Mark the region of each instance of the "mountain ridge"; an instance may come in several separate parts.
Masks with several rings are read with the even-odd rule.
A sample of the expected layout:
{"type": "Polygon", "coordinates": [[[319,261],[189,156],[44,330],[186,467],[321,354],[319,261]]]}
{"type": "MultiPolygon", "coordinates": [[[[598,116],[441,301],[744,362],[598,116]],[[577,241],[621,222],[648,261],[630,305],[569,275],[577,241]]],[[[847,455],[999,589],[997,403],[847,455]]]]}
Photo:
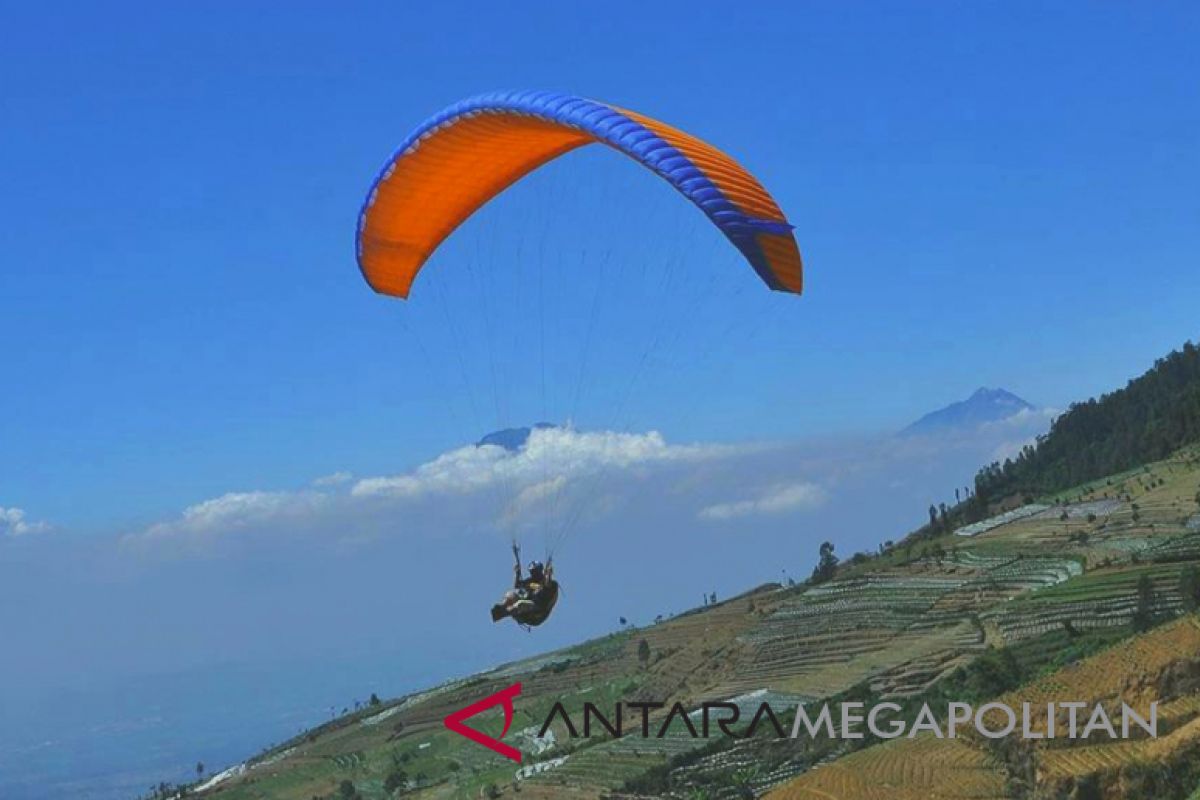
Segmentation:
{"type": "Polygon", "coordinates": [[[514,453],[524,447],[533,431],[551,429],[559,427],[555,424],[546,422],[537,422],[530,426],[522,426],[500,429],[486,434],[476,443],[476,447],[491,446],[497,446],[514,453]]]}
{"type": "Polygon", "coordinates": [[[968,397],[926,414],[902,430],[901,435],[917,435],[943,432],[947,430],[971,427],[1007,419],[1023,411],[1033,411],[1037,407],[1017,395],[1003,388],[981,387],[968,397]]]}

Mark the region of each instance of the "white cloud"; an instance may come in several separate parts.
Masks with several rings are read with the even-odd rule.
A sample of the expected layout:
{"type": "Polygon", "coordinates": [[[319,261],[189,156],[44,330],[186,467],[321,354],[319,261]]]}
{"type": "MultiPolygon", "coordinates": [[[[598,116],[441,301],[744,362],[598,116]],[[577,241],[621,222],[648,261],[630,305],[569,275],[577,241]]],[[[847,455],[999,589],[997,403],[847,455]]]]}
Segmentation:
{"type": "MultiPolygon", "coordinates": [[[[464,445],[397,474],[355,479],[347,472],[335,473],[297,490],[234,492],[200,502],[127,538],[134,541],[178,542],[207,548],[219,542],[234,546],[283,537],[290,542],[301,536],[337,543],[352,537],[364,542],[420,532],[426,539],[494,528],[554,529],[594,525],[601,516],[624,514],[635,528],[649,519],[718,521],[755,518],[768,530],[800,511],[823,515],[835,488],[842,514],[884,488],[916,516],[943,493],[965,484],[996,447],[1044,431],[1049,412],[1016,415],[1022,419],[940,436],[919,437],[867,436],[749,444],[671,444],[658,432],[579,431],[568,427],[533,430],[524,446],[515,451],[496,446],[464,445]]],[[[861,516],[886,516],[869,502],[861,516]]]]}
{"type": "Polygon", "coordinates": [[[504,518],[506,522],[513,522],[521,517],[545,508],[548,502],[562,497],[565,488],[568,482],[566,476],[559,475],[528,486],[520,490],[505,509],[504,518]]]}
{"type": "Polygon", "coordinates": [[[739,452],[738,448],[720,445],[671,445],[656,431],[638,434],[609,431],[583,432],[568,428],[533,429],[525,446],[515,452],[496,446],[467,446],[449,452],[406,473],[394,476],[369,478],[358,481],[351,490],[354,496],[418,497],[435,494],[465,494],[496,486],[517,491],[549,480],[549,476],[566,479],[611,470],[628,470],[646,466],[708,459],[739,452]]]}
{"type": "Polygon", "coordinates": [[[783,514],[794,511],[814,509],[826,501],[826,493],[821,487],[812,483],[801,482],[788,484],[778,484],[760,492],[755,498],[738,501],[715,504],[704,508],[697,514],[702,520],[725,520],[750,516],[783,514]]]}
{"type": "Polygon", "coordinates": [[[600,474],[638,475],[654,466],[711,459],[752,449],[718,445],[669,445],[659,433],[581,432],[568,428],[534,429],[524,447],[514,452],[498,446],[465,446],[445,453],[407,472],[391,476],[354,479],[350,472],[337,472],[314,480],[311,488],[297,491],[249,491],[228,493],[187,507],[177,518],[157,523],[127,539],[145,541],[184,537],[212,537],[239,531],[294,531],[307,526],[346,535],[345,526],[357,519],[365,519],[374,508],[378,513],[392,515],[396,511],[385,504],[405,504],[404,514],[416,514],[415,501],[481,494],[480,501],[493,503],[490,513],[495,521],[512,524],[561,500],[576,478],[600,474]]]}
{"type": "Polygon", "coordinates": [[[251,491],[229,493],[187,507],[178,519],[157,523],[145,531],[145,537],[160,537],[187,534],[203,534],[236,530],[282,519],[303,517],[325,505],[329,496],[315,492],[277,492],[251,491]]]}
{"type": "Polygon", "coordinates": [[[312,481],[313,487],[329,487],[342,485],[348,483],[353,480],[354,476],[351,472],[345,471],[339,471],[323,476],[317,478],[312,481]]]}
{"type": "Polygon", "coordinates": [[[1062,413],[1060,409],[1048,408],[1025,408],[1007,418],[985,424],[985,433],[993,433],[1005,437],[994,446],[991,455],[991,461],[1003,461],[1008,458],[1016,457],[1024,447],[1036,444],[1038,436],[1043,435],[1056,418],[1062,413]]]}
{"type": "Polygon", "coordinates": [[[1059,409],[1048,407],[1041,408],[1024,408],[1005,418],[984,423],[982,427],[986,429],[996,430],[1009,429],[1033,429],[1040,433],[1045,431],[1054,420],[1063,412],[1059,409]]]}
{"type": "Polygon", "coordinates": [[[0,507],[0,535],[14,536],[21,536],[47,532],[51,529],[48,523],[41,521],[31,521],[26,518],[26,514],[23,509],[12,507],[8,508],[0,507]]]}

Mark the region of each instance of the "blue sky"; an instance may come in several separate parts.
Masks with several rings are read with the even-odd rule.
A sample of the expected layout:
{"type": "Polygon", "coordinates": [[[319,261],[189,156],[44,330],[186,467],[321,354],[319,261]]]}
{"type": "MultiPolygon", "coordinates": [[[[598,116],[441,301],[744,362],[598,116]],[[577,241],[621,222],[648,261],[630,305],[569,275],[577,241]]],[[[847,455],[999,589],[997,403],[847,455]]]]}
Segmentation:
{"type": "MultiPolygon", "coordinates": [[[[995,431],[938,462],[928,453],[884,457],[860,438],[892,429],[987,384],[1053,408],[1117,386],[1196,333],[1200,238],[1200,90],[1195,83],[1200,15],[1188,4],[765,4],[743,12],[695,2],[590,5],[223,3],[50,7],[6,3],[0,39],[0,253],[0,355],[10,386],[0,394],[0,505],[53,528],[36,542],[0,540],[0,572],[8,572],[8,622],[26,653],[18,665],[43,691],[67,679],[52,665],[82,655],[107,680],[149,671],[305,653],[303,628],[281,624],[274,640],[259,635],[312,581],[352,588],[359,568],[386,582],[385,563],[411,574],[462,548],[446,537],[407,552],[400,537],[377,546],[326,535],[343,524],[375,535],[413,529],[376,506],[341,521],[341,495],[288,547],[273,517],[255,545],[134,559],[114,542],[180,526],[184,509],[237,492],[304,506],[321,475],[400,476],[499,425],[572,418],[582,429],[661,430],[669,443],[793,442],[792,460],[762,457],[740,483],[721,465],[695,480],[730,480],[722,504],[769,503],[772,491],[823,499],[763,523],[757,553],[844,526],[848,550],[894,536],[944,486],[1011,443],[1011,432],[995,431]],[[762,292],[726,242],[664,184],[607,150],[577,152],[504,195],[445,244],[407,305],[371,294],[353,264],[354,219],[370,180],[395,145],[421,120],[468,94],[504,87],[557,89],[602,99],[667,121],[730,151],[768,186],[792,221],[807,265],[807,293],[799,300],[762,292]],[[892,493],[889,514],[859,509],[848,520],[832,510],[882,486],[892,493]],[[253,622],[221,639],[195,632],[247,610],[253,622]],[[77,632],[86,644],[62,644],[18,607],[77,632]],[[594,346],[583,347],[590,303],[603,297],[594,346]],[[183,597],[177,586],[203,586],[222,598],[183,597]],[[630,381],[648,352],[652,376],[630,381]],[[916,476],[908,487],[892,486],[898,470],[916,476]],[[542,364],[548,365],[549,401],[540,390],[542,364]],[[146,593],[172,601],[146,610],[146,593]]],[[[708,529],[686,565],[699,570],[705,554],[732,565],[721,591],[765,577],[741,543],[708,529]]],[[[462,642],[445,640],[442,661],[431,656],[388,678],[384,694],[471,660],[462,642]]],[[[696,523],[697,508],[672,507],[657,518],[637,501],[627,507],[652,515],[625,531],[633,547],[649,525],[696,523]]],[[[386,651],[369,624],[352,623],[337,642],[356,654],[386,651]]],[[[579,637],[565,631],[518,645],[487,638],[508,655],[579,637]]],[[[582,603],[577,631],[600,631],[609,609],[582,603]]],[[[684,602],[671,582],[638,600],[648,609],[684,602]]],[[[473,579],[494,572],[491,555],[462,561],[473,579]]],[[[456,610],[465,622],[491,586],[456,610]]],[[[606,557],[596,543],[579,545],[581,556],[606,557]]]]}
{"type": "MultiPolygon", "coordinates": [[[[396,395],[411,386],[412,352],[380,353],[363,343],[399,340],[395,305],[373,296],[357,279],[350,246],[355,214],[368,181],[394,145],[420,120],[461,96],[498,87],[549,87],[595,96],[658,116],[726,147],[762,178],[794,222],[808,266],[808,293],[797,305],[788,380],[761,376],[797,413],[777,421],[780,434],[892,426],[983,385],[1003,385],[1039,403],[1059,404],[1118,384],[1194,333],[1197,172],[1196,15],[1183,6],[1130,7],[1021,4],[831,6],[801,2],[734,16],[695,4],[538,8],[520,14],[493,4],[435,4],[421,9],[365,4],[338,10],[318,4],[141,5],[53,10],[14,5],[3,33],[5,125],[0,338],[13,389],[0,395],[3,503],[85,527],[128,524],[215,492],[248,485],[291,485],[337,469],[369,471],[427,456],[446,443],[393,425],[396,395]],[[380,449],[380,427],[395,438],[380,449]]],[[[682,204],[645,175],[627,201],[644,206],[682,204]]],[[[612,158],[569,165],[582,185],[624,168],[612,158]]]]}

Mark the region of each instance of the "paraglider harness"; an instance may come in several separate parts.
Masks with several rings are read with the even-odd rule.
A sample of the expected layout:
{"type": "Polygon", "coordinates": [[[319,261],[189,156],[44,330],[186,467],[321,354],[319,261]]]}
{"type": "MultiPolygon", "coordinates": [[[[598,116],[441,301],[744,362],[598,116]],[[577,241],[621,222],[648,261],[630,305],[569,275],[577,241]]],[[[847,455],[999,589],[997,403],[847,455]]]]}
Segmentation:
{"type": "Polygon", "coordinates": [[[509,616],[526,629],[542,624],[550,615],[558,599],[559,587],[553,576],[552,558],[544,566],[538,562],[530,562],[528,577],[523,577],[519,547],[514,543],[513,550],[515,560],[513,589],[507,593],[503,601],[493,606],[490,612],[494,623],[509,616]]]}

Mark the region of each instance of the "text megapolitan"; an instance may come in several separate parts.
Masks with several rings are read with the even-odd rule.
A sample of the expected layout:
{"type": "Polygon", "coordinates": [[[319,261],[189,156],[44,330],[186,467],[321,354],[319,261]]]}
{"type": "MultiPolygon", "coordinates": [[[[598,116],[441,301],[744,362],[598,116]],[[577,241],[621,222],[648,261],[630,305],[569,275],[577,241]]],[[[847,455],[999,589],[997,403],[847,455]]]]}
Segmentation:
{"type": "Polygon", "coordinates": [[[897,703],[885,702],[869,706],[861,702],[844,702],[833,705],[798,704],[794,708],[795,716],[789,733],[784,729],[780,714],[767,701],[759,704],[740,730],[733,728],[743,717],[741,706],[729,701],[705,702],[691,712],[679,701],[669,707],[662,701],[619,702],[606,714],[593,703],[585,703],[574,719],[561,702],[556,702],[541,725],[537,736],[544,737],[556,720],[562,724],[570,738],[588,738],[595,734],[617,737],[636,735],[646,739],[678,735],[707,739],[716,733],[732,738],[749,738],[766,729],[779,738],[819,737],[861,740],[868,734],[885,739],[929,733],[938,738],[956,738],[967,725],[986,738],[1004,738],[1018,732],[1022,739],[1089,738],[1129,739],[1136,728],[1153,739],[1158,737],[1158,702],[1150,702],[1148,718],[1123,702],[1118,713],[1111,715],[1104,705],[1075,701],[1050,702],[1042,706],[1023,702],[1018,708],[992,701],[977,708],[968,703],[949,702],[940,716],[927,703],[920,706],[911,722],[897,716],[904,710],[897,703]],[[1065,725],[1056,725],[1059,712],[1066,713],[1065,725]],[[666,709],[665,716],[651,716],[666,709]]]}

